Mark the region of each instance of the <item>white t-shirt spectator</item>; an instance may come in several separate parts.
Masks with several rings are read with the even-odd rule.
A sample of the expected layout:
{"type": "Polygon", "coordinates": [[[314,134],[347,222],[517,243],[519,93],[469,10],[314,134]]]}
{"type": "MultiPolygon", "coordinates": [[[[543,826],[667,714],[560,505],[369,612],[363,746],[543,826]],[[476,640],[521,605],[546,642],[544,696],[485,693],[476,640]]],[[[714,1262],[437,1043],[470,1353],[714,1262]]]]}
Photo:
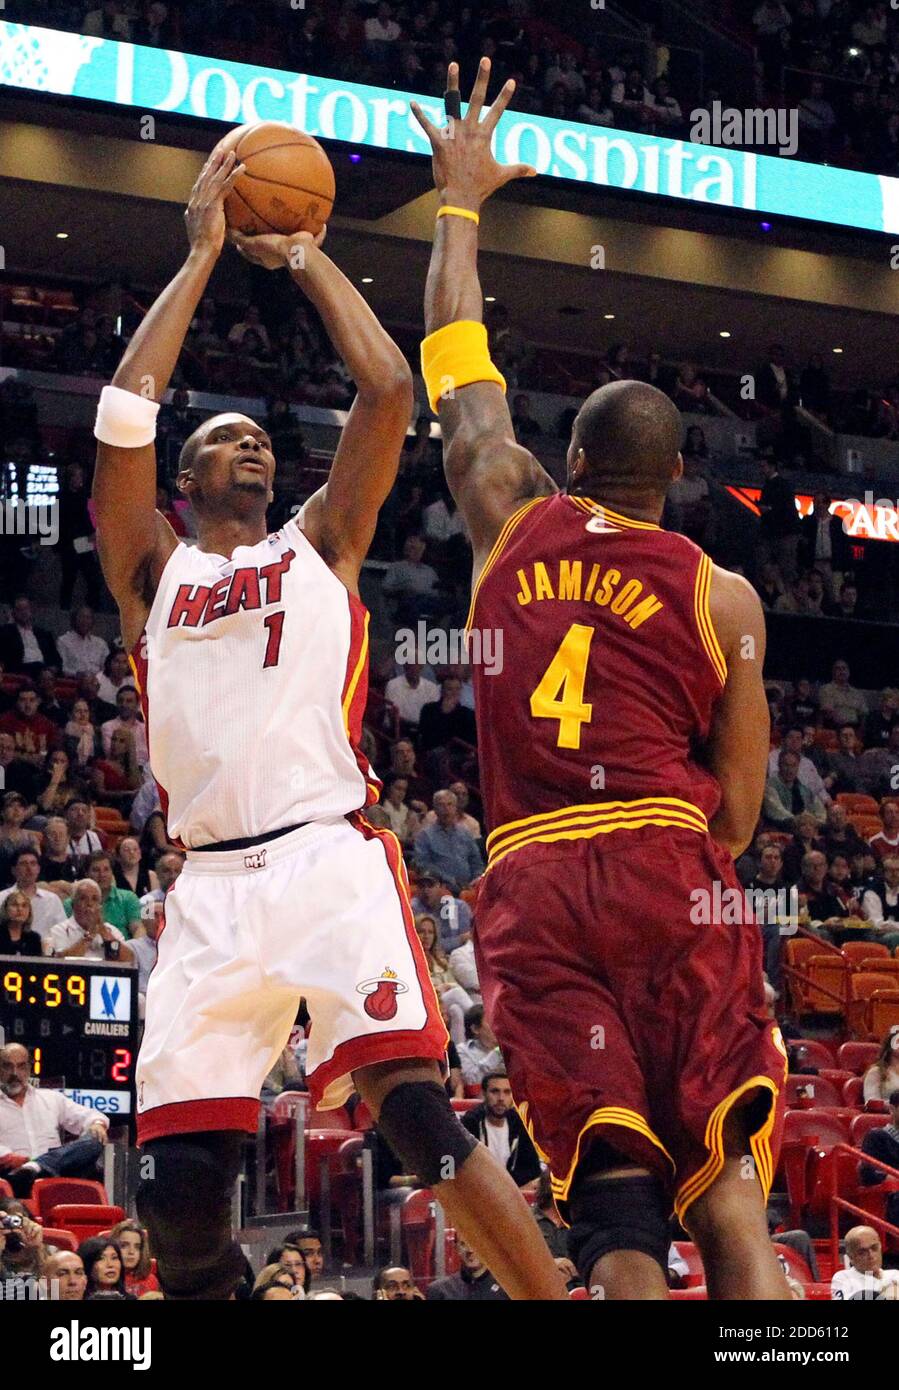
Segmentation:
{"type": "Polygon", "coordinates": [[[836,1271],[831,1280],[831,1300],[848,1300],[858,1293],[869,1292],[874,1296],[879,1293],[889,1284],[899,1284],[899,1269],[883,1269],[878,1277],[869,1272],[863,1273],[851,1268],[836,1271]]]}
{"type": "Polygon", "coordinates": [[[480,986],[475,956],[473,938],[452,951],[449,957],[449,965],[452,972],[459,984],[472,998],[475,1003],[481,1002],[480,986]]]}
{"type": "Polygon", "coordinates": [[[39,1089],[29,1085],[22,1106],[0,1091],[0,1158],[12,1153],[25,1154],[31,1159],[61,1145],[64,1134],[81,1135],[89,1127],[99,1121],[108,1129],[108,1118],[90,1107],[71,1100],[61,1090],[39,1089]]]}
{"type": "Polygon", "coordinates": [[[115,705],[118,692],[125,685],[134,686],[134,678],[130,671],[118,682],[114,684],[104,672],[98,676],[98,699],[105,704],[115,705]]]}
{"type": "Polygon", "coordinates": [[[438,575],[432,567],[422,562],[412,562],[404,559],[391,563],[385,572],[382,586],[385,594],[402,593],[417,595],[430,594],[438,585],[438,575]]]}
{"type": "MultiPolygon", "coordinates": [[[[49,954],[49,939],[52,926],[67,919],[62,901],[56,893],[49,890],[37,888],[34,897],[30,898],[32,909],[32,920],[31,927],[41,938],[45,954],[49,954]]],[[[0,892],[0,907],[12,891],[18,891],[13,886],[0,892]]]]}
{"type": "Polygon", "coordinates": [[[99,835],[96,831],[89,829],[77,839],[70,839],[69,848],[71,855],[77,858],[84,857],[100,851],[103,847],[99,835]]]}
{"type": "Polygon", "coordinates": [[[504,1065],[499,1046],[488,1049],[476,1039],[472,1039],[459,1045],[458,1050],[464,1083],[472,1085],[480,1084],[485,1076],[495,1071],[501,1071],[504,1065]]]}
{"type": "Polygon", "coordinates": [[[410,685],[405,675],[398,675],[390,680],[385,687],[385,697],[396,708],[401,719],[417,726],[423,705],[439,701],[441,693],[438,685],[422,677],[416,687],[410,685]]]}
{"type": "Polygon", "coordinates": [[[492,1124],[488,1118],[484,1127],[486,1135],[486,1147],[504,1169],[507,1165],[511,1150],[508,1121],[504,1119],[501,1125],[492,1124]]]}
{"type": "Polygon", "coordinates": [[[894,1064],[887,1069],[885,1079],[881,1079],[880,1071],[878,1065],[873,1065],[864,1073],[863,1090],[863,1099],[865,1103],[870,1100],[887,1100],[890,1095],[899,1088],[899,1056],[894,1064]]]}
{"type": "Polygon", "coordinates": [[[255,331],[263,347],[267,352],[271,350],[270,339],[265,325],[261,322],[253,323],[246,321],[241,321],[232,326],[228,335],[228,342],[233,345],[240,346],[246,333],[255,331]]]}
{"type": "Polygon", "coordinates": [[[371,43],[377,43],[394,42],[400,37],[401,31],[399,24],[392,18],[383,23],[377,15],[366,20],[364,26],[366,42],[371,43]]]}
{"type": "Polygon", "coordinates": [[[442,498],[425,508],[422,514],[423,532],[428,539],[438,543],[448,541],[456,535],[466,535],[461,515],[457,510],[451,512],[442,498]]]}
{"type": "MultiPolygon", "coordinates": [[[[68,919],[52,926],[50,934],[50,954],[63,955],[80,944],[84,937],[84,932],[74,919],[68,919]]],[[[105,960],[104,940],[98,932],[91,940],[84,954],[84,958],[100,960],[105,960]]],[[[125,945],[125,936],[114,926],[106,922],[105,925],[116,940],[125,945]]]]}
{"type": "Polygon", "coordinates": [[[83,637],[73,630],[69,630],[57,639],[57,648],[61,656],[63,673],[67,676],[77,676],[83,674],[99,675],[109,652],[108,644],[100,637],[92,633],[83,637]]]}

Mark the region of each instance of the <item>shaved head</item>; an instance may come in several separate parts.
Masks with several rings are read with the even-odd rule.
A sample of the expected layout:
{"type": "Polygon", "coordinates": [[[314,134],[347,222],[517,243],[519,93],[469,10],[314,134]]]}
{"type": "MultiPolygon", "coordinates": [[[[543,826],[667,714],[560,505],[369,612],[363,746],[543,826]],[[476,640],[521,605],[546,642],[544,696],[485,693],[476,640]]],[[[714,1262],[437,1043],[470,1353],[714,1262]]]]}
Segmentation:
{"type": "Polygon", "coordinates": [[[670,399],[660,390],[643,382],[624,380],[610,383],[593,392],[584,403],[574,422],[568,458],[568,490],[586,493],[610,491],[616,496],[626,495],[635,499],[662,500],[671,482],[680,473],[681,465],[679,451],[682,428],[680,413],[670,399]]]}

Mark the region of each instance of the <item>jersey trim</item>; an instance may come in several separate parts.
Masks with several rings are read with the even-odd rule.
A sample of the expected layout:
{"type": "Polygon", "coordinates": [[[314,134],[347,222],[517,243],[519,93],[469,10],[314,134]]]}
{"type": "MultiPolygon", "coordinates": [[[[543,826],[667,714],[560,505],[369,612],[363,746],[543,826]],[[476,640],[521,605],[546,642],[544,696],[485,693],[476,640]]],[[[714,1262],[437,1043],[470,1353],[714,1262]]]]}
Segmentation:
{"type": "Polygon", "coordinates": [[[360,747],[363,715],[368,696],[367,681],[362,679],[367,671],[369,652],[369,633],[370,613],[361,601],[347,591],[350,613],[351,632],[346,677],[342,697],[341,711],[344,730],[358,768],[366,784],[366,806],[379,801],[382,783],[370,775],[372,770],[360,747]]]}
{"type": "Polygon", "coordinates": [[[726,683],[728,669],[725,657],[716,635],[710,609],[710,595],[712,571],[712,562],[704,552],[701,556],[697,570],[694,589],[694,611],[701,642],[722,686],[726,683]]]}
{"type": "Polygon", "coordinates": [[[471,601],[465,625],[466,632],[472,630],[475,605],[481,586],[505,547],[513,531],[527,512],[537,505],[546,501],[554,494],[531,499],[510,516],[501,530],[473,587],[471,601]]]}
{"type": "Polygon", "coordinates": [[[561,840],[585,839],[623,829],[638,829],[648,825],[691,830],[701,834],[708,833],[708,820],[700,808],[679,798],[650,797],[629,801],[614,801],[565,807],[553,812],[535,815],[498,827],[487,836],[488,870],[512,851],[534,842],[551,843],[561,840]]]}
{"type": "Polygon", "coordinates": [[[658,531],[662,528],[658,524],[638,520],[624,515],[590,498],[565,494],[570,502],[589,515],[598,517],[617,527],[645,531],[658,531]]]}
{"type": "Polygon", "coordinates": [[[756,1167],[756,1173],[767,1202],[774,1175],[774,1159],[770,1141],[777,1117],[777,1103],[780,1090],[771,1077],[758,1075],[751,1078],[726,1096],[713,1111],[708,1121],[704,1142],[710,1153],[706,1163],[677,1191],[674,1204],[676,1216],[682,1221],[689,1207],[710,1188],[724,1167],[725,1157],[723,1134],[725,1120],[738,1101],[751,1089],[764,1089],[771,1092],[771,1102],[765,1119],[749,1138],[750,1148],[756,1167]]]}

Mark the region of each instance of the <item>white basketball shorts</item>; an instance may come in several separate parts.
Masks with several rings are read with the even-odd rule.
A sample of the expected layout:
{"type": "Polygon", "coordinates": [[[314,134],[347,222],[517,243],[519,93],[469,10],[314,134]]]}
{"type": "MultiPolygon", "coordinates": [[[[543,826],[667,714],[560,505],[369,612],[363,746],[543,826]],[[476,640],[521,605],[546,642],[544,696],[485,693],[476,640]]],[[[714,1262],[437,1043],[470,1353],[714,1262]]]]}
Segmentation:
{"type": "Polygon", "coordinates": [[[307,1082],[314,1106],[327,1109],[342,1105],[354,1089],[350,1073],[366,1065],[404,1058],[443,1059],[448,1039],[413,921],[407,880],[398,841],[392,832],[372,828],[358,814],[309,824],[249,849],[192,853],[165,900],[165,921],[147,991],[145,1029],[136,1071],[138,1143],[169,1134],[216,1129],[256,1130],[261,1085],[287,1042],[302,996],[312,1019],[307,1052],[307,1082]]]}

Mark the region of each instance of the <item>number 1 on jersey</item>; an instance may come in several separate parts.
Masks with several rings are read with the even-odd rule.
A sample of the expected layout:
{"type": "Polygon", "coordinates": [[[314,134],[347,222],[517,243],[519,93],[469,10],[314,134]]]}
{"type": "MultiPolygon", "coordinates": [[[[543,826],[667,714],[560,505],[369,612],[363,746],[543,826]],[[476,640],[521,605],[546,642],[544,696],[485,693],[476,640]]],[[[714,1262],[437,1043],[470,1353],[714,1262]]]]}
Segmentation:
{"type": "Polygon", "coordinates": [[[278,665],[279,660],[284,618],[284,610],[280,610],[265,618],[264,625],[268,632],[268,637],[263,668],[264,669],[278,665]]]}
{"type": "Polygon", "coordinates": [[[594,632],[594,627],[576,623],[571,625],[530,699],[531,717],[559,720],[557,747],[576,750],[580,747],[581,725],[592,718],[593,706],[584,702],[583,698],[591,643],[594,632]]]}

